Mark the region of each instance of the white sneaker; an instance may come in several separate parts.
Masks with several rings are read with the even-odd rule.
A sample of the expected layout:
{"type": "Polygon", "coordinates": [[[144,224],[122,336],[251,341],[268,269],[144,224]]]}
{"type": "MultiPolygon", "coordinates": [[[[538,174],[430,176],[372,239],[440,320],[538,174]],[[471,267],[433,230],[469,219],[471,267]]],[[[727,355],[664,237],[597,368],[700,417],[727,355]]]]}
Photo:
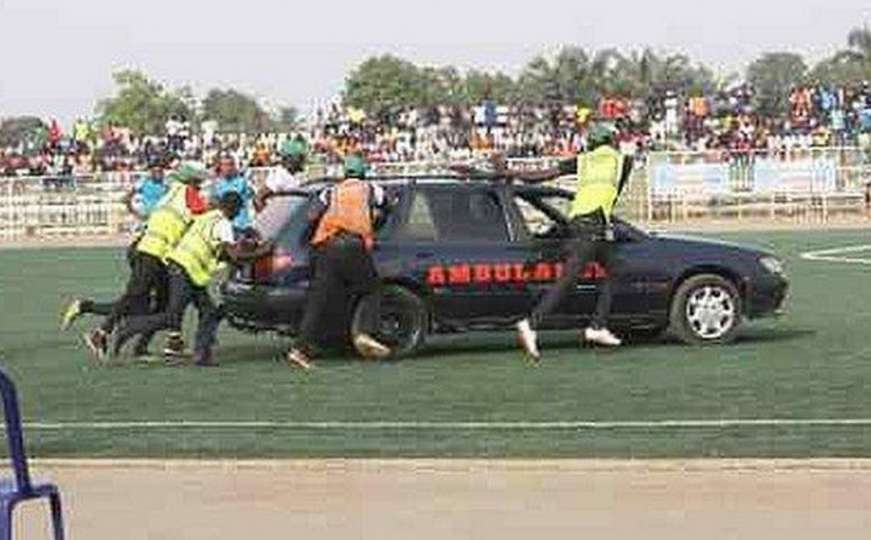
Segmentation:
{"type": "Polygon", "coordinates": [[[385,359],[391,355],[391,350],[386,346],[367,334],[360,334],[353,338],[353,343],[358,351],[364,358],[371,359],[385,359]]]}
{"type": "Polygon", "coordinates": [[[611,333],[608,329],[604,328],[601,329],[587,328],[584,333],[584,339],[588,342],[607,347],[619,347],[622,343],[622,341],[611,333]]]}
{"type": "Polygon", "coordinates": [[[529,319],[525,319],[515,324],[518,332],[518,340],[525,351],[534,362],[539,362],[541,358],[537,343],[537,337],[536,333],[532,328],[529,319]]]}

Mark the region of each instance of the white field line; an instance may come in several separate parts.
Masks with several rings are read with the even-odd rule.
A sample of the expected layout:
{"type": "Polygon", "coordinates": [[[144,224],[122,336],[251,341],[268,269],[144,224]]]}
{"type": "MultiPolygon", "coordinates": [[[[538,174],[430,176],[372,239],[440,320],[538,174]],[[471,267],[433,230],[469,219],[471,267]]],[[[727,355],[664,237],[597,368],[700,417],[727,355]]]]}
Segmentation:
{"type": "Polygon", "coordinates": [[[332,421],[318,422],[246,421],[232,422],[164,421],[71,422],[25,422],[24,430],[43,431],[113,431],[147,429],[190,430],[238,430],[257,429],[313,431],[374,431],[397,430],[421,431],[523,431],[652,429],[657,430],[682,429],[714,429],[747,427],[871,427],[871,418],[850,419],[741,419],[695,420],[627,421],[546,421],[542,422],[480,421],[457,422],[401,421],[332,421]]]}
{"type": "Polygon", "coordinates": [[[812,261],[821,261],[871,265],[871,259],[844,257],[839,255],[856,253],[871,250],[871,245],[859,245],[846,247],[807,252],[801,254],[801,259],[812,261]]]}

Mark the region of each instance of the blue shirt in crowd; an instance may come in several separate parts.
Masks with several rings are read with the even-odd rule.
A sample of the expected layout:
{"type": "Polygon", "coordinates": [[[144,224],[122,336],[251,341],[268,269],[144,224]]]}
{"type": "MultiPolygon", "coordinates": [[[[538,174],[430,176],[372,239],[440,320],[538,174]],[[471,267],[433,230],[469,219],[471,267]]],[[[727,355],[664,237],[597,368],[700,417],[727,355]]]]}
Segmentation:
{"type": "Polygon", "coordinates": [[[222,177],[215,181],[210,190],[210,198],[215,201],[220,200],[226,193],[235,192],[241,197],[243,205],[239,213],[233,221],[233,226],[235,230],[240,231],[253,227],[253,222],[250,211],[250,206],[256,194],[245,177],[241,173],[231,177],[222,177]]]}
{"type": "Polygon", "coordinates": [[[169,189],[168,183],[163,179],[157,179],[152,177],[148,177],[137,182],[134,188],[135,194],[139,196],[143,217],[147,217],[155,208],[161,199],[165,196],[169,189]]]}

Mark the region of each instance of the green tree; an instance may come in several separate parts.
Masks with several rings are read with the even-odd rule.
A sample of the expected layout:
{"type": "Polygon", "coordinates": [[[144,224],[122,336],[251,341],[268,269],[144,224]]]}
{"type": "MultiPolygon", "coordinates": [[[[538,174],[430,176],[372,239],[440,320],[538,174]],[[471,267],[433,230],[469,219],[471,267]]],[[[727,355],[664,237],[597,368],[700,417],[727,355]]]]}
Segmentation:
{"type": "Polygon", "coordinates": [[[274,122],[274,126],[276,130],[281,132],[292,131],[298,127],[300,119],[299,110],[293,106],[286,106],[279,109],[277,117],[274,122]]]}
{"type": "Polygon", "coordinates": [[[542,104],[547,102],[561,99],[560,86],[556,78],[556,70],[544,56],[537,56],[524,67],[518,79],[518,96],[523,102],[534,104],[542,104]]]}
{"type": "Polygon", "coordinates": [[[9,117],[0,121],[0,147],[18,146],[23,143],[36,143],[35,139],[46,132],[47,128],[46,124],[39,118],[32,116],[9,117]]]}
{"type": "Polygon", "coordinates": [[[511,77],[501,72],[492,73],[476,70],[471,70],[466,74],[463,84],[463,93],[464,97],[463,104],[470,105],[477,105],[486,100],[492,100],[498,103],[509,103],[515,100],[517,96],[517,85],[511,77]]]}
{"type": "Polygon", "coordinates": [[[422,104],[425,100],[427,85],[418,68],[410,62],[391,55],[369,58],[353,70],[346,79],[344,98],[346,104],[362,109],[371,115],[381,118],[390,117],[403,108],[422,104]]]}
{"type": "Polygon", "coordinates": [[[835,54],[831,57],[820,62],[814,69],[812,73],[813,78],[818,81],[833,84],[842,84],[871,79],[871,29],[867,27],[857,28],[851,31],[847,40],[848,48],[835,54]]]}
{"type": "Polygon", "coordinates": [[[867,70],[871,70],[871,29],[866,25],[865,27],[853,29],[848,36],[848,50],[841,53],[849,59],[861,65],[867,70]]]}
{"type": "Polygon", "coordinates": [[[191,111],[186,99],[188,90],[172,91],[165,88],[163,84],[151,79],[143,72],[132,70],[122,70],[113,74],[114,83],[119,87],[115,96],[100,101],[97,106],[97,116],[101,124],[112,124],[126,127],[136,134],[154,134],[163,132],[165,121],[173,114],[190,117],[191,111]]]}
{"type": "Polygon", "coordinates": [[[224,90],[218,89],[211,89],[203,101],[202,110],[204,118],[208,120],[213,120],[217,122],[219,131],[226,131],[251,133],[267,131],[272,127],[273,121],[253,97],[233,89],[224,90]]]}
{"type": "Polygon", "coordinates": [[[808,75],[808,68],[801,56],[795,53],[783,52],[774,52],[765,54],[750,65],[747,72],[747,80],[756,90],[756,105],[761,114],[772,115],[782,115],[788,112],[790,90],[794,87],[805,82],[808,75]]]}

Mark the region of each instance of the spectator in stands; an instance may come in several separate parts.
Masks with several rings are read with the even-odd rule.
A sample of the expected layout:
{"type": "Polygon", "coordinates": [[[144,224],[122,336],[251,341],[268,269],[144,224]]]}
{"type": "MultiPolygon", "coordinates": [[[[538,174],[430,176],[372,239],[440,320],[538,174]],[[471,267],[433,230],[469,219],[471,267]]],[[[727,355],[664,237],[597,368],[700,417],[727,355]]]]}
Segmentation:
{"type": "Polygon", "coordinates": [[[233,220],[234,231],[238,239],[249,237],[256,234],[253,228],[253,222],[249,208],[254,201],[255,193],[247,178],[239,170],[237,158],[229,153],[224,153],[219,160],[217,168],[217,177],[208,190],[210,200],[214,203],[220,201],[228,192],[236,192],[242,200],[242,207],[233,220]]]}
{"type": "Polygon", "coordinates": [[[148,175],[136,183],[124,198],[124,202],[130,213],[138,219],[143,224],[168,191],[169,187],[165,180],[165,166],[162,160],[156,158],[150,165],[148,175]]]}

